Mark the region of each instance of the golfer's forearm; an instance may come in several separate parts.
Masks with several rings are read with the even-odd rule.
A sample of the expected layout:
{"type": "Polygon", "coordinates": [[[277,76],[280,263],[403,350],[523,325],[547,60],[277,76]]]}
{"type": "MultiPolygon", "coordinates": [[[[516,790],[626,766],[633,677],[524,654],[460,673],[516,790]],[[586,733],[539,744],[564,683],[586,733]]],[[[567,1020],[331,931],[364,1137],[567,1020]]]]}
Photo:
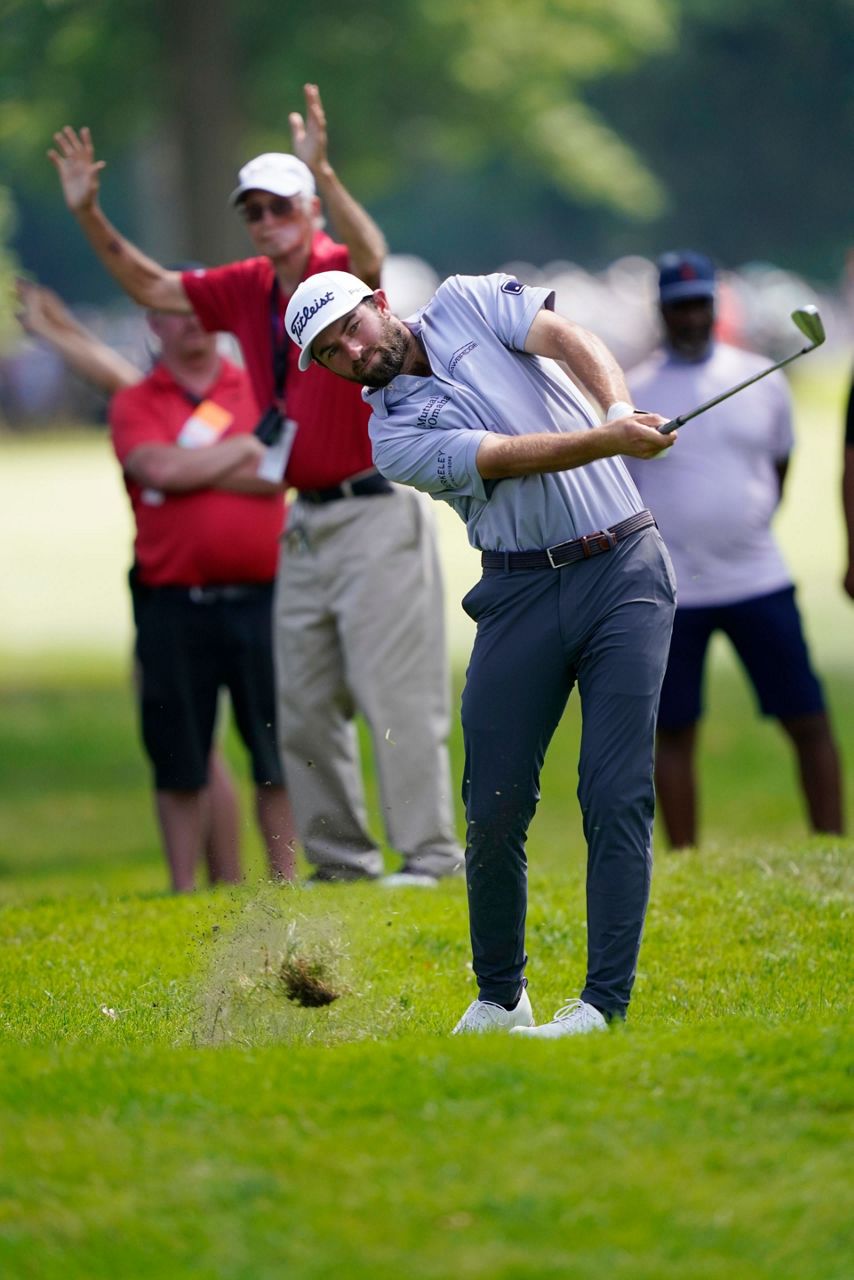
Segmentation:
{"type": "Polygon", "coordinates": [[[379,287],[380,273],[387,251],[386,241],[380,229],[364,208],[354,199],[340,181],[331,166],[327,165],[316,175],[318,191],[323,201],[337,239],[346,245],[349,251],[352,272],[372,287],[379,287]]]}
{"type": "Polygon", "coordinates": [[[168,271],[146,255],[123,236],[107,219],[99,205],[94,204],[76,213],[78,223],[100,261],[116,281],[137,304],[151,309],[187,312],[191,310],[180,282],[180,273],[168,271]]]}
{"type": "Polygon", "coordinates": [[[476,462],[478,471],[484,479],[498,479],[569,470],[603,457],[610,456],[615,452],[608,429],[601,427],[562,434],[541,433],[515,437],[490,434],[485,437],[478,450],[476,462]]]}
{"type": "Polygon", "coordinates": [[[632,403],[623,372],[610,350],[595,334],[551,311],[541,310],[534,320],[525,343],[526,352],[562,361],[585,390],[606,410],[613,404],[620,401],[632,403]]]}
{"type": "Polygon", "coordinates": [[[595,335],[583,330],[579,330],[572,345],[567,344],[565,354],[561,357],[584,387],[606,412],[611,405],[621,401],[631,404],[632,400],[621,368],[609,350],[595,335]]]}

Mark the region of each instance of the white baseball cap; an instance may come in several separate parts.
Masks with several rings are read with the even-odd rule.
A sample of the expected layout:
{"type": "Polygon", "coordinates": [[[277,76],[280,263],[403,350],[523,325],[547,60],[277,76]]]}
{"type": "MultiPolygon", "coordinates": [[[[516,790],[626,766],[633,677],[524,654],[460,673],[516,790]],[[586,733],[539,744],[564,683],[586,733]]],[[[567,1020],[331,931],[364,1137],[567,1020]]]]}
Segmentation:
{"type": "Polygon", "coordinates": [[[295,156],[287,153],[264,153],[251,160],[238,171],[238,185],[230,195],[230,204],[235,205],[248,190],[260,190],[284,197],[292,197],[297,195],[314,196],[316,192],[315,182],[309,167],[295,156]]]}
{"type": "Polygon", "coordinates": [[[312,275],[297,287],[288,304],[285,316],[285,327],[290,337],[301,349],[298,364],[300,370],[305,371],[312,361],[311,346],[316,336],[330,324],[348,314],[364,299],[372,296],[376,291],[348,272],[331,270],[312,275]]]}

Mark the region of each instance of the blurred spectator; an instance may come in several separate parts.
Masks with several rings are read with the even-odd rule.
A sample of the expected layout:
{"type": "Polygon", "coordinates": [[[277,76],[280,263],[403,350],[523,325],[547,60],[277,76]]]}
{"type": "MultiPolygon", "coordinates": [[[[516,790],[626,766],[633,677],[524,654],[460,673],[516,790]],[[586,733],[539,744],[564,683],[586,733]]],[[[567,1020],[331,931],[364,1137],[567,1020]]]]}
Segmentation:
{"type": "Polygon", "coordinates": [[[47,340],[82,377],[116,396],[111,407],[114,444],[122,462],[137,522],[136,562],[131,578],[137,637],[138,675],[143,736],[154,767],[158,817],[175,890],[192,889],[199,852],[205,848],[212,880],[239,880],[238,825],[234,786],[225,762],[211,747],[219,688],[230,688],[238,725],[254,760],[259,823],[274,873],[290,879],[293,874],[293,831],[275,745],[271,631],[272,581],[283,514],[281,488],[255,478],[254,469],[263,450],[251,433],[255,418],[254,403],[244,374],[217,356],[214,336],[203,333],[194,318],[149,317],[161,344],[160,360],[145,380],[136,367],[80,326],[55,293],[19,282],[20,320],[27,332],[47,340]]]}
{"type": "MultiPolygon", "coordinates": [[[[815,831],[840,833],[843,825],[839,761],[819,682],[811,667],[789,574],[769,527],[781,497],[793,441],[790,398],[784,377],[776,372],[680,430],[680,448],[653,462],[626,461],[644,500],[657,519],[676,568],[678,601],[667,672],[663,683],[657,734],[656,782],[666,830],[673,847],[697,844],[696,787],[694,766],[697,726],[702,714],[703,671],[709,639],[719,629],[729,637],[749,675],[764,715],[776,717],[794,745],[811,826],[815,831]]],[[[714,340],[716,281],[712,262],[700,253],[667,254],[660,261],[659,295],[666,345],[627,378],[636,405],[674,417],[754,374],[764,365],[756,356],[714,340]]]]}
{"type": "Polygon", "coordinates": [[[146,257],[108,222],[98,202],[99,169],[88,131],[61,130],[52,155],[66,201],[102,262],[136,302],[180,315],[194,312],[207,329],[232,331],[240,340],[262,421],[258,429],[277,439],[286,481],[300,492],[288,522],[287,553],[281,561],[276,606],[277,666],[281,746],[302,844],[319,880],[377,879],[383,868],[381,850],[368,831],[354,717],[361,711],[372,735],[382,810],[389,840],[403,855],[404,866],[385,882],[432,888],[440,876],[458,873],[463,857],[454,830],[447,746],[449,715],[442,581],[432,514],[418,495],[386,481],[374,468],[367,428],[368,412],[355,386],[340,385],[318,366],[299,378],[295,351],[284,329],[284,306],[301,279],[320,268],[352,268],[377,285],[386,247],[380,229],[344,187],[328,159],[326,121],[317,85],[305,85],[306,114],[289,116],[295,154],[265,153],[242,167],[230,203],[243,218],[256,257],[207,271],[172,272],[146,257]],[[321,195],[342,244],[320,231],[321,195]]]}

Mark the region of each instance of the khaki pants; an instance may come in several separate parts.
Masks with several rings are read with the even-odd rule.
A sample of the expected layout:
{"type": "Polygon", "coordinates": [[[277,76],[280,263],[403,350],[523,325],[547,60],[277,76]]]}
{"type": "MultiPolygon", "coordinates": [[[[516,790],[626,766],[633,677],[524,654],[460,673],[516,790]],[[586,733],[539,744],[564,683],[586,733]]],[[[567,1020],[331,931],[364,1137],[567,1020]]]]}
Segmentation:
{"type": "Polygon", "coordinates": [[[317,506],[298,501],[291,512],[281,557],[274,615],[280,746],[298,833],[309,860],[324,871],[376,875],[382,872],[382,857],[366,826],[365,804],[353,716],[359,711],[370,729],[387,841],[402,854],[406,867],[442,876],[458,868],[463,856],[454,834],[446,740],[449,726],[448,679],[441,576],[430,501],[413,490],[396,487],[391,495],[344,498],[317,506]]]}

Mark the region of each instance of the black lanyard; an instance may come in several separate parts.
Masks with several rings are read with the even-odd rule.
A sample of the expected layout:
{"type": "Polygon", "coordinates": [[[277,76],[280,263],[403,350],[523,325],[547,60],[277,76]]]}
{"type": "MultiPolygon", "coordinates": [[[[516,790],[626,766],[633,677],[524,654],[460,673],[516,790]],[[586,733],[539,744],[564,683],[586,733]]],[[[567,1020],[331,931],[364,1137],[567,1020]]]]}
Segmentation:
{"type": "Polygon", "coordinates": [[[270,298],[271,336],[275,393],[278,400],[283,401],[288,368],[289,343],[285,330],[281,304],[282,298],[278,277],[274,277],[270,298]]]}

